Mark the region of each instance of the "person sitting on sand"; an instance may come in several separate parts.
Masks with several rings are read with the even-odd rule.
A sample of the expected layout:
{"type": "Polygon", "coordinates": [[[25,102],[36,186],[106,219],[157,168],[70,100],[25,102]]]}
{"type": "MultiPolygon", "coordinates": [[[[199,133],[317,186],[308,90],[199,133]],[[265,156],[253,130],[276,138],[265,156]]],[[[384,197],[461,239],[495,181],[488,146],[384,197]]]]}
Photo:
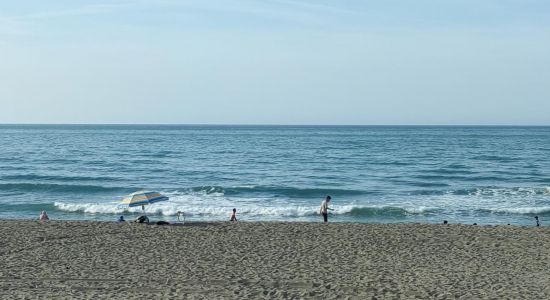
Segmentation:
{"type": "Polygon", "coordinates": [[[124,223],[125,221],[123,216],[120,216],[118,220],[117,219],[117,223],[124,223]]]}
{"type": "Polygon", "coordinates": [[[323,217],[324,222],[328,222],[328,210],[333,210],[327,206],[331,200],[331,196],[326,196],[326,199],[322,201],[320,208],[320,213],[323,217]]]}
{"type": "Polygon", "coordinates": [[[230,221],[237,221],[236,214],[236,208],[233,208],[231,216],[230,221]]]}
{"type": "Polygon", "coordinates": [[[49,220],[48,213],[47,215],[46,211],[42,211],[39,217],[39,220],[49,220]]]}

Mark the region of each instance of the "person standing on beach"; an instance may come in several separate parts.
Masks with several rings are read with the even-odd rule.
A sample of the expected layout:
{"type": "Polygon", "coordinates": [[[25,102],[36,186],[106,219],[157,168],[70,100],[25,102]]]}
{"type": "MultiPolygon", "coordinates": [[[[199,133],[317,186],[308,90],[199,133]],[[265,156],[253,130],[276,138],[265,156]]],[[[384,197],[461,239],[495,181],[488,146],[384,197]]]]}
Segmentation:
{"type": "Polygon", "coordinates": [[[328,210],[333,210],[327,206],[331,200],[331,196],[326,196],[325,200],[322,201],[320,208],[320,213],[323,217],[323,219],[325,223],[328,222],[328,210]]]}
{"type": "Polygon", "coordinates": [[[233,208],[230,220],[230,221],[234,222],[232,221],[237,221],[236,214],[236,208],[233,208]]]}

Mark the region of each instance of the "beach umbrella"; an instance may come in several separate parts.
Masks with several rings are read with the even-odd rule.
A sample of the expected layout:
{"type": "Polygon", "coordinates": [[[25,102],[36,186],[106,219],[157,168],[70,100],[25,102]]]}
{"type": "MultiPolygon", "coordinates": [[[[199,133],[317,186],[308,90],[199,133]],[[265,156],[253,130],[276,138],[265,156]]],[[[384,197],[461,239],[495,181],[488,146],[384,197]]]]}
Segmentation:
{"type": "Polygon", "coordinates": [[[133,193],[129,195],[121,201],[121,204],[126,205],[130,207],[142,206],[142,210],[144,211],[144,206],[158,202],[163,201],[169,200],[169,198],[157,192],[151,191],[139,191],[133,193]]]}

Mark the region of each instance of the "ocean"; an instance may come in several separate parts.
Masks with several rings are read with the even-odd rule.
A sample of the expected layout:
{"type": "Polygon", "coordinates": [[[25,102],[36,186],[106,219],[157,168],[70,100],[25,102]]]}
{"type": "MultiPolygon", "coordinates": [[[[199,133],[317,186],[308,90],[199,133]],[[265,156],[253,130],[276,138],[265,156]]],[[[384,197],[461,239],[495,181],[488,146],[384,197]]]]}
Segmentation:
{"type": "Polygon", "coordinates": [[[46,210],[52,219],[115,221],[120,214],[131,220],[140,215],[141,208],[127,208],[118,203],[127,194],[141,190],[159,191],[171,199],[146,206],[146,213],[154,220],[175,221],[177,211],[184,211],[189,221],[228,221],[232,209],[236,208],[239,221],[303,221],[320,222],[319,205],[326,195],[332,196],[330,222],[415,223],[439,223],[445,220],[455,223],[534,225],[534,215],[540,216],[542,225],[550,224],[550,127],[402,126],[212,126],[176,125],[0,125],[0,219],[36,219],[42,210],[46,210]]]}

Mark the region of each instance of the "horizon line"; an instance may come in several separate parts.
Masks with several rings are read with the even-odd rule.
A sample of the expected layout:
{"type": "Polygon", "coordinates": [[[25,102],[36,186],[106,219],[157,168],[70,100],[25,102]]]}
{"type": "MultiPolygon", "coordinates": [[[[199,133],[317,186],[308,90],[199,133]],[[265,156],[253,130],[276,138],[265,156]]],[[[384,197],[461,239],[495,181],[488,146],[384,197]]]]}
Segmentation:
{"type": "Polygon", "coordinates": [[[515,124],[290,124],[248,123],[0,123],[0,126],[12,125],[31,126],[240,126],[245,127],[262,126],[299,127],[386,127],[390,126],[395,127],[476,127],[550,127],[550,124],[523,124],[519,125],[515,124]]]}

